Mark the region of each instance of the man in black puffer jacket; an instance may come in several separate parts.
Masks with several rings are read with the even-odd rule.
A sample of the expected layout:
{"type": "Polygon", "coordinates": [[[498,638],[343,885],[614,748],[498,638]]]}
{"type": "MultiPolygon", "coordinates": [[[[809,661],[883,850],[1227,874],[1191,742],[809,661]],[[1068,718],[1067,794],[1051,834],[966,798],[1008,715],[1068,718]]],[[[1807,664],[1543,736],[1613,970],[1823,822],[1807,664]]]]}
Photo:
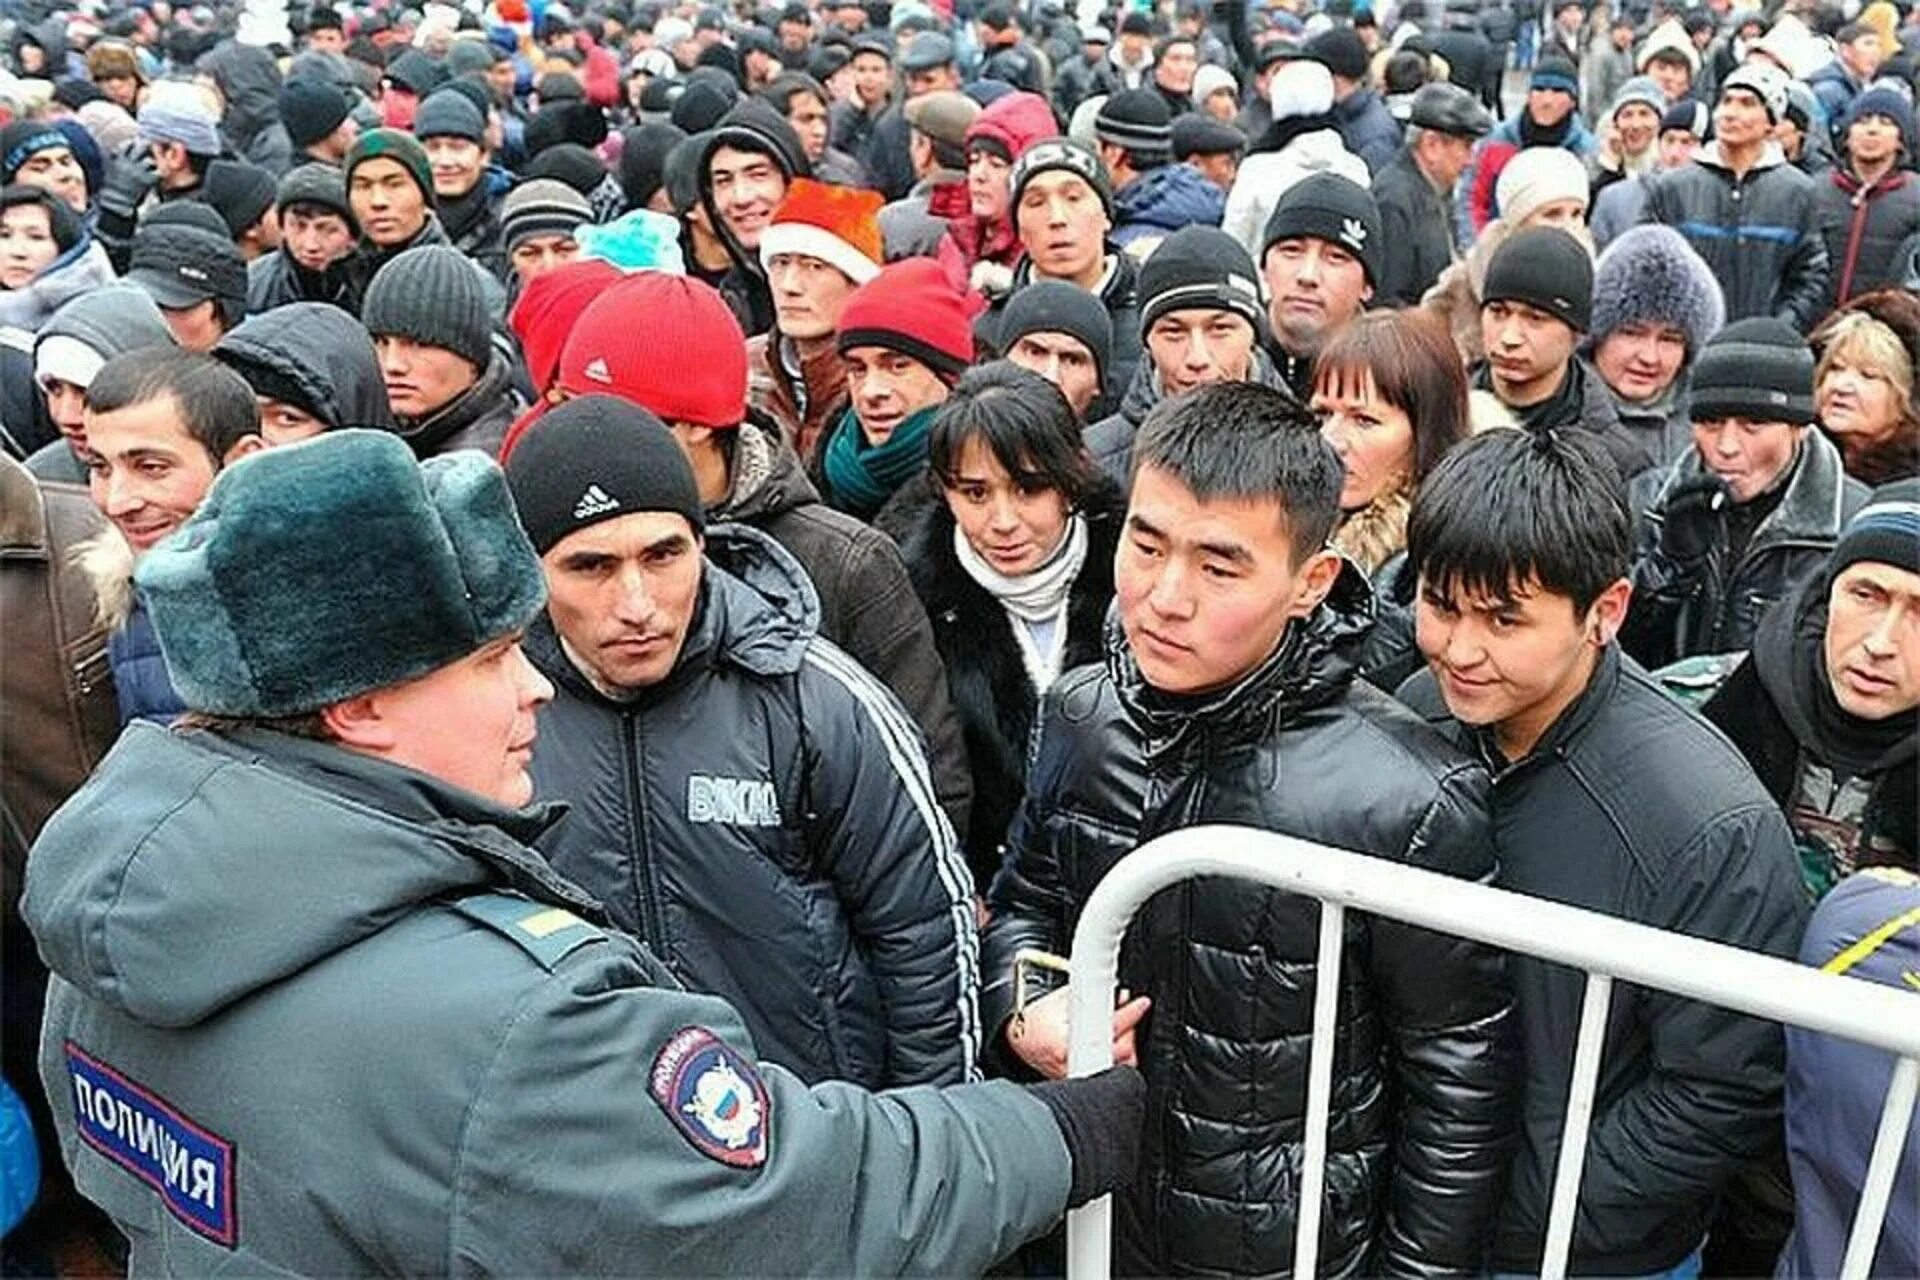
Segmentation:
{"type": "Polygon", "coordinates": [[[540,713],[541,748],[532,771],[543,793],[573,805],[572,816],[541,843],[556,867],[601,900],[614,922],[646,941],[685,983],[734,1001],[762,1054],[811,1083],[836,1078],[875,1088],[962,1081],[975,1073],[977,952],[971,879],[939,807],[914,727],[886,688],[818,634],[819,604],[802,568],[769,538],[741,525],[707,528],[697,485],[682,450],[652,413],[611,396],[576,398],[548,413],[509,456],[508,485],[549,578],[549,612],[528,631],[527,656],[556,684],[556,699],[540,713]]]}
{"type": "MultiPolygon", "coordinates": [[[[1015,824],[985,943],[989,1044],[1044,1075],[1064,1067],[1064,992],[1054,992],[1012,1019],[1012,959],[1021,947],[1062,951],[1090,894],[1108,869],[1154,834],[1204,823],[1246,824],[1473,880],[1493,877],[1486,809],[1488,775],[1384,695],[1354,678],[1374,611],[1367,580],[1323,545],[1336,515],[1341,468],[1306,413],[1281,391],[1236,382],[1200,388],[1153,411],[1142,428],[1116,574],[1120,627],[1110,633],[1107,663],[1067,674],[1044,699],[1026,804],[1015,824]]],[[[1152,1002],[1144,1024],[1138,999],[1116,1014],[1117,1048],[1125,1058],[1137,1040],[1152,1114],[1139,1181],[1120,1197],[1115,1259],[1120,1274],[1277,1274],[1288,1270],[1294,1245],[1315,975],[1317,905],[1311,899],[1228,880],[1190,880],[1157,896],[1135,923],[1120,965],[1123,984],[1152,1002]]],[[[1320,1269],[1327,1275],[1480,1272],[1519,1118],[1508,987],[1498,955],[1463,941],[1369,917],[1350,926],[1340,1020],[1320,1269]]]]}

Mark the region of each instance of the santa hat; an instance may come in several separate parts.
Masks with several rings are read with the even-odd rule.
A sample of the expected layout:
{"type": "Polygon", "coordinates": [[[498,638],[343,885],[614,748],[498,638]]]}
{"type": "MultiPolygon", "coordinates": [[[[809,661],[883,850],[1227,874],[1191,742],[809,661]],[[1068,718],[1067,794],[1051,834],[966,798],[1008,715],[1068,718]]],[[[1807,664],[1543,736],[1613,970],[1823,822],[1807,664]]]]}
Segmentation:
{"type": "Polygon", "coordinates": [[[759,252],[763,266],[781,254],[810,256],[835,267],[857,285],[866,284],[882,270],[882,240],[877,217],[885,201],[878,192],[832,185],[800,177],[792,183],[761,237],[759,252]]]}

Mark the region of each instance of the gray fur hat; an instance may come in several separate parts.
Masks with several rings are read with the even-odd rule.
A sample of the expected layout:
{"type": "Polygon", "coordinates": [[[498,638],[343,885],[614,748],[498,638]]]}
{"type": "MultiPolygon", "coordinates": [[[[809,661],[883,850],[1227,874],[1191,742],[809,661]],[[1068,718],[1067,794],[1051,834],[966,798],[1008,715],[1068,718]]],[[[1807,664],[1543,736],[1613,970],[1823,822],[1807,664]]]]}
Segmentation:
{"type": "Polygon", "coordinates": [[[1644,225],[1631,228],[1614,239],[1600,256],[1596,266],[1588,341],[1589,350],[1613,331],[1629,323],[1648,321],[1676,327],[1686,333],[1689,362],[1697,356],[1705,342],[1725,323],[1725,306],[1720,286],[1706,264],[1679,233],[1664,225],[1644,225]]]}

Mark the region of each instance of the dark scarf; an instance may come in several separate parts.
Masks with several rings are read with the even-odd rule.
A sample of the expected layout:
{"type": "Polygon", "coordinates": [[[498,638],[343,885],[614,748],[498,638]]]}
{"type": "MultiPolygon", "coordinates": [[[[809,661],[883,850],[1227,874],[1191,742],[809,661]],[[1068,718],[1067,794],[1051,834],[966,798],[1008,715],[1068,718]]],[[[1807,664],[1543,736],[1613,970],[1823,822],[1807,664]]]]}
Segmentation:
{"type": "Polygon", "coordinates": [[[904,483],[927,468],[931,420],[938,406],[930,406],[912,414],[899,423],[887,440],[878,446],[869,446],[853,408],[845,410],[827,443],[823,466],[834,506],[864,520],[870,520],[904,483]]]}
{"type": "Polygon", "coordinates": [[[1305,134],[1322,130],[1338,130],[1338,122],[1331,113],[1302,116],[1296,116],[1273,120],[1256,145],[1251,148],[1252,153],[1276,152],[1282,149],[1295,138],[1305,134]]]}
{"type": "Polygon", "coordinates": [[[1878,721],[1863,720],[1844,711],[1832,692],[1825,661],[1825,634],[1831,577],[1823,575],[1809,583],[1792,609],[1777,609],[1764,619],[1755,636],[1752,653],[1757,674],[1795,739],[1820,762],[1854,777],[1883,773],[1904,761],[1911,767],[1920,730],[1920,710],[1912,710],[1878,721]]]}
{"type": "Polygon", "coordinates": [[[1571,133],[1575,122],[1575,113],[1570,112],[1558,125],[1549,128],[1538,124],[1527,111],[1522,111],[1519,121],[1519,131],[1522,148],[1541,146],[1563,146],[1571,133]]]}

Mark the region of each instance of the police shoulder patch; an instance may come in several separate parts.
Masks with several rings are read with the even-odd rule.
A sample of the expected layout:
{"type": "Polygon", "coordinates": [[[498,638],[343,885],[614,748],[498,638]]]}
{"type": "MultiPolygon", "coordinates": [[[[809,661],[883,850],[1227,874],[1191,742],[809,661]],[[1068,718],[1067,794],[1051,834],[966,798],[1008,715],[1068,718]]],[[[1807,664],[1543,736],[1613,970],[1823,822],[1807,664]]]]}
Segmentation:
{"type": "Polygon", "coordinates": [[[740,1169],[758,1168],[765,1163],[771,1116],[769,1094],[754,1065],[704,1027],[688,1026],[674,1033],[658,1053],[649,1075],[649,1092],[668,1118],[695,1149],[715,1161],[740,1169]]]}

